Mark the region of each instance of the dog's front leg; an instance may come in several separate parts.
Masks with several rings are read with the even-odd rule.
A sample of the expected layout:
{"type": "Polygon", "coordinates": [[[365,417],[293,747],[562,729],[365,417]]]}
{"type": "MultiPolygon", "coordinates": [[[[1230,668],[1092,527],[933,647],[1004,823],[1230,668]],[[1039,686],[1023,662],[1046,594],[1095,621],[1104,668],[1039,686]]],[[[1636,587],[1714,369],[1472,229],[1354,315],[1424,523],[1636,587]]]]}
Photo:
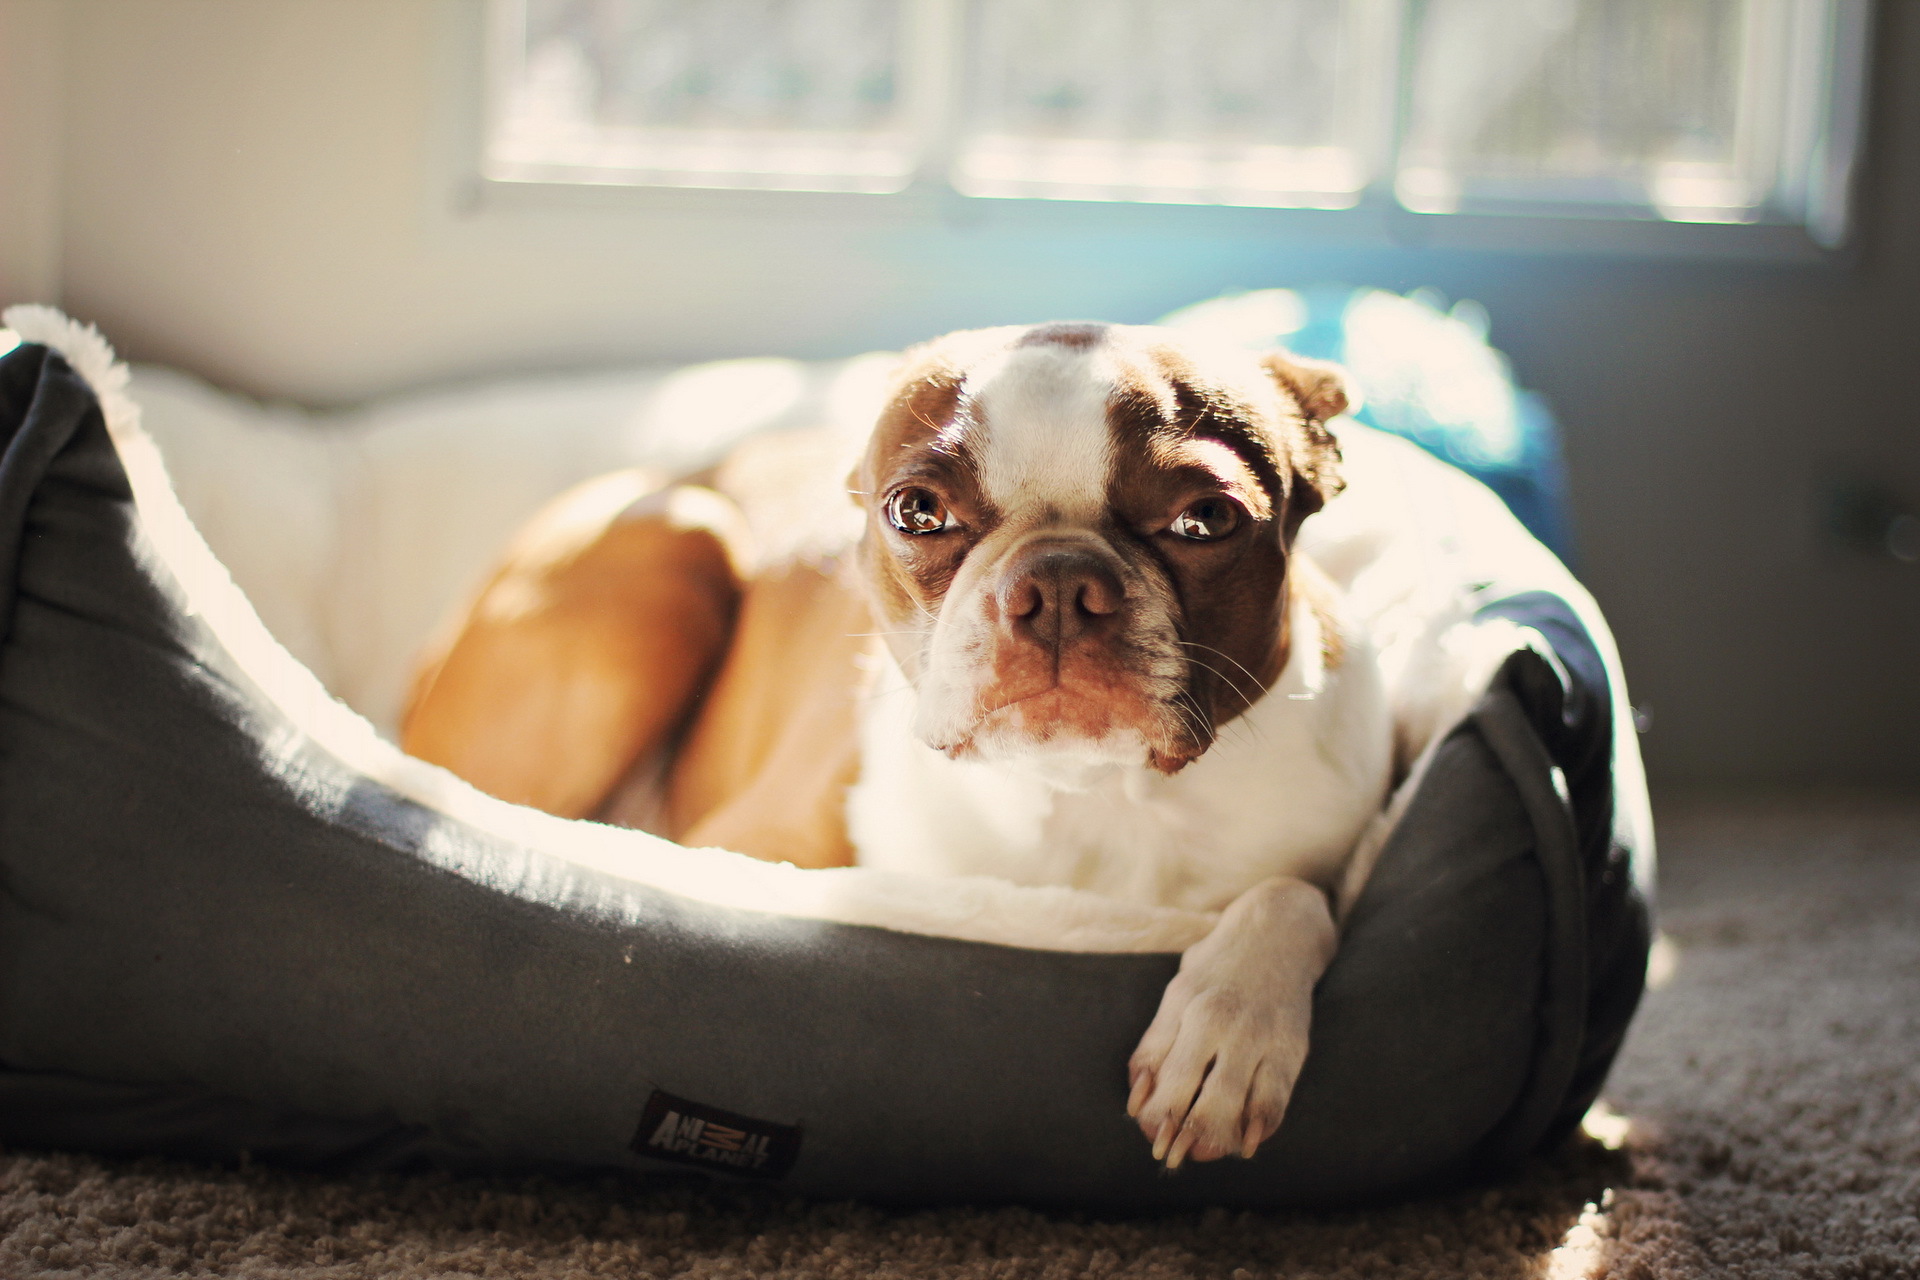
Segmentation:
{"type": "Polygon", "coordinates": [[[1336,931],[1328,898],[1320,888],[1298,878],[1279,876],[1259,883],[1232,901],[1211,933],[1188,949],[1130,1063],[1129,1111],[1153,1145],[1153,1155],[1175,1169],[1186,1159],[1212,1160],[1237,1152],[1248,1157],[1278,1128],[1307,1052],[1312,989],[1335,954],[1336,931]]]}

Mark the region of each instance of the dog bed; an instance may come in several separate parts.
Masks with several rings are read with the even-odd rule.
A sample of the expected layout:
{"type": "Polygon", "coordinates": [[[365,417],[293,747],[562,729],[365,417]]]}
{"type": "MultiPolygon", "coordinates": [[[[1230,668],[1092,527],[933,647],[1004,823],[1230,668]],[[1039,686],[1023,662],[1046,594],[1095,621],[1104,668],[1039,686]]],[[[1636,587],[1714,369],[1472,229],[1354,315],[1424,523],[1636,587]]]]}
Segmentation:
{"type": "Polygon", "coordinates": [[[505,805],[396,750],[277,644],[184,513],[105,344],[52,312],[16,309],[7,320],[24,341],[0,363],[0,1143],[315,1166],[630,1169],[771,1180],[801,1193],[898,1201],[1009,1201],[1103,1207],[1360,1203],[1495,1171],[1571,1130],[1597,1092],[1642,989],[1652,834],[1615,654],[1589,598],[1484,489],[1392,440],[1343,431],[1352,473],[1393,490],[1383,507],[1442,527],[1426,568],[1475,600],[1481,625],[1516,639],[1469,714],[1428,747],[1428,768],[1393,801],[1398,818],[1315,997],[1313,1045],[1282,1130],[1255,1156],[1161,1173],[1124,1110],[1125,1060],[1205,917],[984,880],[925,880],[858,869],[806,872],[505,805]]]}

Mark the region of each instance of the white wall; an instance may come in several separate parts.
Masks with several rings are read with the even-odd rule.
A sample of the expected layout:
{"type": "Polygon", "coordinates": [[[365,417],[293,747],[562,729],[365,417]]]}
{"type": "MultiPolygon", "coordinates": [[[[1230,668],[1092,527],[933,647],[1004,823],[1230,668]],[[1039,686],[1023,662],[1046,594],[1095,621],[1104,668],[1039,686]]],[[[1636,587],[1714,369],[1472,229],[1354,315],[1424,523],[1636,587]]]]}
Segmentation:
{"type": "Polygon", "coordinates": [[[473,208],[460,136],[477,93],[477,5],[398,0],[77,0],[73,7],[64,287],[73,307],[108,324],[117,340],[145,357],[180,362],[237,387],[309,401],[336,401],[497,367],[790,349],[818,332],[817,350],[838,349],[857,317],[872,314],[899,274],[856,247],[871,228],[832,221],[713,214],[701,197],[636,221],[629,207],[473,208]]]}
{"type": "Polygon", "coordinates": [[[1845,558],[1819,542],[1814,511],[1826,473],[1880,477],[1920,498],[1920,82],[1920,4],[1885,4],[1858,262],[1813,268],[1322,247],[1274,238],[1270,222],[1223,211],[1194,221],[1143,209],[929,205],[889,214],[835,199],[738,202],[692,192],[636,201],[631,193],[588,192],[563,204],[474,199],[464,159],[476,69],[474,0],[0,0],[6,77],[0,80],[0,293],[56,292],[135,358],[171,362],[241,390],[321,404],[496,370],[753,353],[834,355],[903,343],[960,325],[1074,316],[1137,321],[1224,288],[1338,279],[1404,289],[1423,284],[1484,301],[1523,382],[1547,393],[1565,423],[1584,574],[1615,621],[1638,698],[1653,706],[1647,753],[1657,779],[1754,783],[1781,780],[1920,781],[1920,568],[1845,558]],[[49,164],[36,120],[64,121],[64,164],[49,164]],[[52,8],[67,14],[63,59],[52,8]]]}
{"type": "Polygon", "coordinates": [[[0,229],[0,306],[21,301],[60,301],[61,225],[60,183],[65,100],[62,83],[65,64],[64,29],[59,0],[0,0],[0,229]]]}

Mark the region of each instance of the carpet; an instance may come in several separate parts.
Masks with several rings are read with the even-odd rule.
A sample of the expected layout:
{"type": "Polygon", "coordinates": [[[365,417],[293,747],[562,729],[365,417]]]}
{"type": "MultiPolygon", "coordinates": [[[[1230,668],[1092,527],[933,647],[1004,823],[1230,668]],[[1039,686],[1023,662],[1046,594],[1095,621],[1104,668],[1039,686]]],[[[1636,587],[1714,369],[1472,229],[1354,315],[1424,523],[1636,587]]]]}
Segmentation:
{"type": "Polygon", "coordinates": [[[709,1189],[677,1180],[568,1182],[423,1176],[318,1177],[256,1167],[229,1169],[27,1152],[0,1154],[0,1276],[494,1277],[962,1277],[1003,1280],[1079,1277],[1549,1277],[1920,1277],[1920,803],[1842,796],[1694,801],[1662,809],[1661,985],[1649,995],[1589,1131],[1504,1183],[1390,1208],[1339,1214],[1194,1213],[1125,1219],[1009,1208],[891,1211],[856,1204],[810,1204],[761,1190],[709,1189]]]}

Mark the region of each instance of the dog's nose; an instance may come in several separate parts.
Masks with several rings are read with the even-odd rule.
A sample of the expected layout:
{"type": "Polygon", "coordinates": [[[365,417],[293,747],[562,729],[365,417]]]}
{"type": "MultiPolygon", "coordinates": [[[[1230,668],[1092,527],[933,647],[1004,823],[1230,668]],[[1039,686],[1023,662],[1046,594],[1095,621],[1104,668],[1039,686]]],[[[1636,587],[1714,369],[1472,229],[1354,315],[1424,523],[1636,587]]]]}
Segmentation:
{"type": "Polygon", "coordinates": [[[1017,554],[1002,578],[1001,600],[1003,621],[1012,631],[1056,649],[1084,636],[1113,626],[1124,600],[1124,590],[1113,568],[1095,552],[1083,546],[1039,543],[1017,554]]]}

